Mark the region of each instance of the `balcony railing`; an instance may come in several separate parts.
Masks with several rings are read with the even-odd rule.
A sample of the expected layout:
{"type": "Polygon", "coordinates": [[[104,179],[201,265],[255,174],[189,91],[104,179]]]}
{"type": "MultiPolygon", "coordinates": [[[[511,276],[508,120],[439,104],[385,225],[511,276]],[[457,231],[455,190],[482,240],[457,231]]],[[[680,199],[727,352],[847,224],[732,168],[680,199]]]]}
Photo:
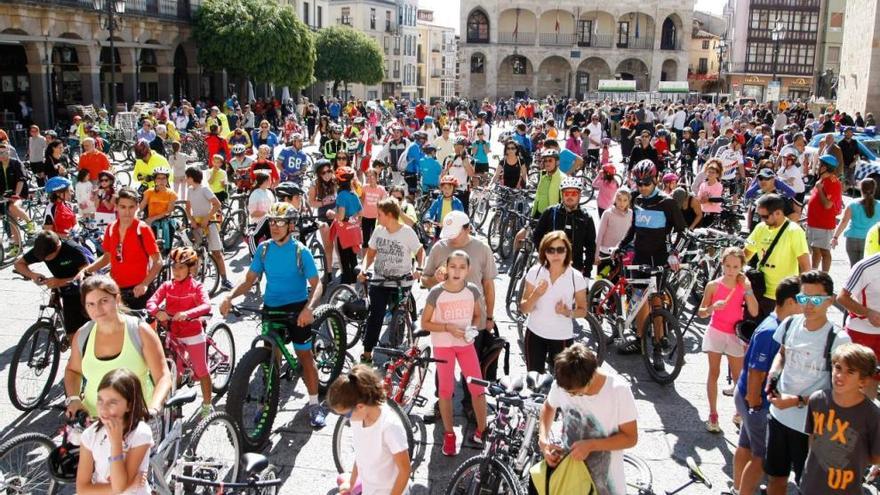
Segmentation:
{"type": "Polygon", "coordinates": [[[351,26],[352,21],[350,16],[343,16],[339,18],[337,18],[337,24],[346,25],[351,26]]]}
{"type": "MultiPolygon", "coordinates": [[[[194,12],[199,8],[201,0],[126,0],[126,10],[124,16],[133,15],[139,15],[177,20],[187,20],[192,18],[194,12]]],[[[88,11],[93,11],[93,0],[26,0],[27,3],[57,6],[66,6],[88,11]]]]}
{"type": "MultiPolygon", "coordinates": [[[[760,63],[742,63],[730,64],[728,70],[732,73],[759,74],[767,74],[769,75],[774,73],[774,64],[762,62],[760,63]]],[[[776,71],[777,75],[810,76],[813,74],[813,64],[796,64],[786,63],[781,60],[776,65],[776,71]]]]}
{"type": "Polygon", "coordinates": [[[778,9],[819,10],[820,8],[821,0],[751,0],[751,7],[762,7],[778,9]]]}
{"type": "Polygon", "coordinates": [[[616,48],[641,49],[654,49],[654,39],[642,37],[638,38],[630,37],[631,38],[617,39],[616,42],[616,48]]]}
{"type": "MultiPolygon", "coordinates": [[[[816,31],[792,31],[786,30],[783,34],[783,38],[779,41],[782,43],[786,43],[801,42],[807,44],[815,44],[817,40],[818,35],[816,31]]],[[[748,34],[748,41],[772,41],[771,30],[769,29],[749,29],[748,34]]]]}
{"type": "Polygon", "coordinates": [[[681,40],[661,40],[660,49],[663,50],[681,50],[681,44],[682,46],[681,40]]]}
{"type": "Polygon", "coordinates": [[[503,44],[530,45],[534,45],[535,41],[535,33],[531,32],[526,33],[520,32],[521,33],[505,32],[498,32],[498,43],[503,44]]]}
{"type": "Polygon", "coordinates": [[[575,35],[564,33],[552,33],[539,33],[539,42],[541,46],[573,46],[575,39],[575,35]]]}
{"type": "Polygon", "coordinates": [[[579,36],[577,42],[577,46],[582,47],[605,48],[611,48],[614,40],[614,36],[609,34],[592,34],[589,36],[579,36]]]}

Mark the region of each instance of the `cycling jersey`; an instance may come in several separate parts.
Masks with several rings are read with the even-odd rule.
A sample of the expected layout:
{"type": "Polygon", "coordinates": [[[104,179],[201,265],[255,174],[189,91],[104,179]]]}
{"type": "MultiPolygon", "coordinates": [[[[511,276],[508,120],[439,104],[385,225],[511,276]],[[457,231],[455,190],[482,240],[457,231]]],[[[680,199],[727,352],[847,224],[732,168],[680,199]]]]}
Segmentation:
{"type": "Polygon", "coordinates": [[[297,150],[294,146],[283,148],[277,158],[281,165],[280,177],[281,181],[290,181],[301,182],[304,170],[304,166],[308,163],[308,155],[301,150],[297,150]]]}
{"type": "Polygon", "coordinates": [[[439,187],[440,177],[442,168],[439,162],[433,156],[425,156],[418,161],[418,172],[421,176],[421,186],[423,191],[425,192],[431,189],[439,187]]]}
{"type": "Polygon", "coordinates": [[[322,149],[323,154],[326,159],[331,160],[335,160],[337,153],[341,150],[346,150],[346,144],[340,140],[328,139],[322,149]]]}
{"type": "MultiPolygon", "coordinates": [[[[140,159],[137,160],[133,171],[133,177],[143,185],[149,188],[153,188],[155,185],[154,181],[152,180],[153,170],[158,167],[169,168],[169,164],[166,158],[156,153],[152,153],[147,163],[140,159]],[[149,181],[144,182],[143,179],[149,177],[149,181]]],[[[169,184],[173,182],[173,175],[168,177],[169,184]]]]}
{"type": "Polygon", "coordinates": [[[678,233],[684,232],[687,227],[681,210],[675,200],[655,188],[651,195],[647,197],[639,195],[634,200],[634,207],[633,222],[625,237],[618,245],[618,249],[622,250],[632,242],[635,249],[635,264],[664,265],[668,256],[667,243],[667,237],[673,230],[678,233]]]}

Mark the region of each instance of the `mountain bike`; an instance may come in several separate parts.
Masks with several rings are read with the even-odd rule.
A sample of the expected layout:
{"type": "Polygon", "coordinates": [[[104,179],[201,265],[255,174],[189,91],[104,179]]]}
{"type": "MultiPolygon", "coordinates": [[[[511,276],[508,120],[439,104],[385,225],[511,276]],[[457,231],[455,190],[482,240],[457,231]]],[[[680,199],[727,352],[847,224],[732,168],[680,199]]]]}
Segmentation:
{"type": "MultiPolygon", "coordinates": [[[[625,477],[627,489],[626,493],[636,495],[657,495],[652,486],[653,480],[653,476],[649,467],[643,459],[628,453],[624,453],[623,457],[625,477]]],[[[665,495],[674,495],[686,489],[696,483],[704,485],[707,489],[712,489],[712,483],[703,473],[699,466],[693,458],[688,456],[685,461],[688,468],[689,480],[685,483],[675,489],[665,491],[665,495]]]]}
{"type": "Polygon", "coordinates": [[[258,453],[244,453],[241,461],[242,481],[225,482],[213,479],[213,474],[209,471],[197,471],[189,475],[172,475],[173,482],[182,484],[185,493],[199,495],[231,495],[236,494],[275,495],[284,480],[278,477],[276,468],[269,464],[269,459],[258,453]]]}
{"type": "MultiPolygon", "coordinates": [[[[289,380],[300,374],[301,366],[295,354],[287,347],[285,335],[280,335],[267,324],[262,324],[259,335],[252,341],[251,348],[242,356],[231,378],[226,408],[240,429],[244,446],[247,451],[256,451],[267,443],[279,405],[280,379],[289,380]]],[[[312,351],[318,373],[319,389],[325,391],[341,372],[345,359],[345,320],[337,308],[324,303],[313,311],[314,321],[311,325],[312,339],[312,351]]],[[[286,323],[297,318],[299,314],[287,315],[263,315],[262,309],[233,306],[232,313],[239,317],[244,312],[262,315],[263,323],[286,323]]]]}

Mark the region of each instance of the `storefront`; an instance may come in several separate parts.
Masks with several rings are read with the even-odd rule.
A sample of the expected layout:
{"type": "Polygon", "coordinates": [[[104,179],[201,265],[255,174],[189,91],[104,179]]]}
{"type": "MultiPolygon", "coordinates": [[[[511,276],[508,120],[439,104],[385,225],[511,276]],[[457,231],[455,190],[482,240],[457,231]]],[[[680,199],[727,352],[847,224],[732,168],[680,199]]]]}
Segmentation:
{"type": "MultiPolygon", "coordinates": [[[[760,75],[730,75],[730,85],[731,91],[735,98],[741,97],[752,98],[760,102],[764,102],[766,98],[771,97],[768,88],[772,80],[772,76],[760,75]]],[[[779,76],[780,84],[779,93],[780,98],[790,100],[800,99],[805,101],[809,99],[812,94],[812,77],[799,77],[779,76]]]]}

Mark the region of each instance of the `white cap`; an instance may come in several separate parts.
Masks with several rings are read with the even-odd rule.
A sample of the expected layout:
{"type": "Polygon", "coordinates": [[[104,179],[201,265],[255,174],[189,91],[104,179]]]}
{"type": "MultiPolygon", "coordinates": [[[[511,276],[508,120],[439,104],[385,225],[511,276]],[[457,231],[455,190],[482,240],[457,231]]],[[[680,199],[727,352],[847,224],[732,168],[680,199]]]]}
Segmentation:
{"type": "Polygon", "coordinates": [[[440,235],[440,240],[449,240],[458,236],[461,232],[462,228],[470,223],[468,216],[464,212],[455,210],[447,214],[442,223],[442,229],[440,235]]]}

